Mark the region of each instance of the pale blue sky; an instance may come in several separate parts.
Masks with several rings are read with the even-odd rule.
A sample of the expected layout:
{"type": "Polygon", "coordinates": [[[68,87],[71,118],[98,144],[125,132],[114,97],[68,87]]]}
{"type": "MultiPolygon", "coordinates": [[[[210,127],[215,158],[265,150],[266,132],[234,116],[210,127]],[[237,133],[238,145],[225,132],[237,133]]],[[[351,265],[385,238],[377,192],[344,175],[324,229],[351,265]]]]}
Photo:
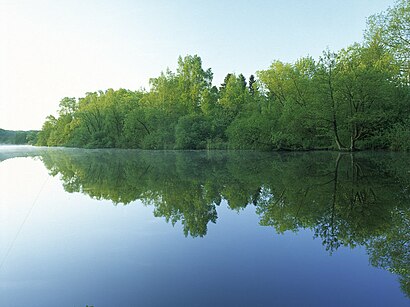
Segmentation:
{"type": "Polygon", "coordinates": [[[149,78],[158,76],[160,72],[168,67],[175,70],[178,55],[197,54],[201,56],[205,68],[211,67],[214,74],[214,84],[219,84],[228,72],[242,73],[247,77],[258,70],[265,69],[275,60],[292,61],[303,56],[310,55],[317,58],[326,47],[337,50],[361,39],[368,15],[383,11],[394,4],[394,0],[306,0],[238,1],[210,0],[205,1],[183,0],[168,1],[94,0],[35,0],[0,0],[0,129],[40,129],[46,115],[55,113],[60,99],[66,96],[82,97],[85,92],[121,87],[135,90],[141,87],[147,87],[149,78]]]}

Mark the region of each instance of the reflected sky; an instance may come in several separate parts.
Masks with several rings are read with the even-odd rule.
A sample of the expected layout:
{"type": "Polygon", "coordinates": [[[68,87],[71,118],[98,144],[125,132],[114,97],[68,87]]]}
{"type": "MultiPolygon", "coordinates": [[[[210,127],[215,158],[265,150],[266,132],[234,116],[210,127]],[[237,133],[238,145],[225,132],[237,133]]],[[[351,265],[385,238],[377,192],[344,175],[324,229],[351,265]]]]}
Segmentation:
{"type": "Polygon", "coordinates": [[[406,283],[409,251],[396,249],[401,257],[390,258],[386,269],[386,251],[379,247],[379,241],[392,248],[407,238],[409,215],[407,161],[410,157],[390,155],[347,157],[338,158],[338,154],[281,155],[257,153],[241,153],[237,154],[196,152],[188,153],[164,152],[62,150],[45,150],[26,154],[18,150],[0,163],[0,219],[1,225],[0,258],[0,306],[210,306],[405,306],[410,302],[400,285],[406,283]],[[382,170],[378,180],[374,175],[382,170]]]}

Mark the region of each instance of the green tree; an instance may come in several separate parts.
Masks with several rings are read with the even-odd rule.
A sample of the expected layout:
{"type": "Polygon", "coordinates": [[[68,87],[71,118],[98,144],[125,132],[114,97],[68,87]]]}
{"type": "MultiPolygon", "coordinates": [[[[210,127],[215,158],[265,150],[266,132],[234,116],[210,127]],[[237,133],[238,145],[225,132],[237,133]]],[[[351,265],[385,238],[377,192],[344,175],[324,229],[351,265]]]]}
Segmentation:
{"type": "Polygon", "coordinates": [[[201,104],[203,94],[205,90],[210,90],[212,86],[213,73],[210,68],[205,71],[202,67],[202,61],[200,57],[196,55],[192,56],[189,55],[183,58],[179,56],[178,61],[178,66],[176,75],[178,82],[178,91],[180,94],[180,103],[190,112],[198,112],[201,104]]]}
{"type": "Polygon", "coordinates": [[[380,42],[393,53],[401,65],[401,75],[405,83],[410,84],[410,4],[408,0],[397,0],[394,6],[381,13],[373,15],[368,19],[368,25],[365,33],[365,37],[368,42],[378,41],[380,42]]]}
{"type": "Polygon", "coordinates": [[[176,128],[176,149],[205,149],[210,138],[211,134],[211,127],[210,122],[202,115],[194,114],[190,114],[179,118],[176,128]]]}
{"type": "Polygon", "coordinates": [[[49,115],[44,123],[41,130],[38,135],[37,145],[42,146],[51,146],[55,144],[49,144],[49,139],[52,132],[53,131],[57,121],[55,117],[51,115],[49,115]]]}

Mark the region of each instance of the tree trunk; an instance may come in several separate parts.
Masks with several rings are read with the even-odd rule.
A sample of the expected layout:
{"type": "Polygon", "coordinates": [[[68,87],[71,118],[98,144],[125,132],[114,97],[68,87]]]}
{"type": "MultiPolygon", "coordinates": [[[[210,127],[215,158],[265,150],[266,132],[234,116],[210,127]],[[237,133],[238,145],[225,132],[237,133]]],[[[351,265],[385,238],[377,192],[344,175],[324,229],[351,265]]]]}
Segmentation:
{"type": "Polygon", "coordinates": [[[336,144],[338,148],[338,150],[342,150],[346,148],[345,147],[341,142],[339,137],[337,125],[336,116],[337,115],[333,114],[333,121],[332,119],[333,128],[336,144]]]}
{"type": "Polygon", "coordinates": [[[352,152],[356,150],[355,145],[355,143],[356,139],[352,136],[351,135],[350,150],[352,152]]]}

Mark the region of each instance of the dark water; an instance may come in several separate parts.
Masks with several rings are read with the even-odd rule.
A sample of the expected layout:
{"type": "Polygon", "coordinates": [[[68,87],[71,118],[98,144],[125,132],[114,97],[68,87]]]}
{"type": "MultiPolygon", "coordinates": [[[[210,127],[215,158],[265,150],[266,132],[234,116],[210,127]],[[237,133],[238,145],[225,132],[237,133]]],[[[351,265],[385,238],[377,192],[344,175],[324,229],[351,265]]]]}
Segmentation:
{"type": "Polygon", "coordinates": [[[23,147],[0,147],[0,306],[208,306],[410,306],[410,154],[376,153],[339,154],[326,152],[306,153],[206,152],[162,152],[119,150],[48,149],[23,147]]]}

